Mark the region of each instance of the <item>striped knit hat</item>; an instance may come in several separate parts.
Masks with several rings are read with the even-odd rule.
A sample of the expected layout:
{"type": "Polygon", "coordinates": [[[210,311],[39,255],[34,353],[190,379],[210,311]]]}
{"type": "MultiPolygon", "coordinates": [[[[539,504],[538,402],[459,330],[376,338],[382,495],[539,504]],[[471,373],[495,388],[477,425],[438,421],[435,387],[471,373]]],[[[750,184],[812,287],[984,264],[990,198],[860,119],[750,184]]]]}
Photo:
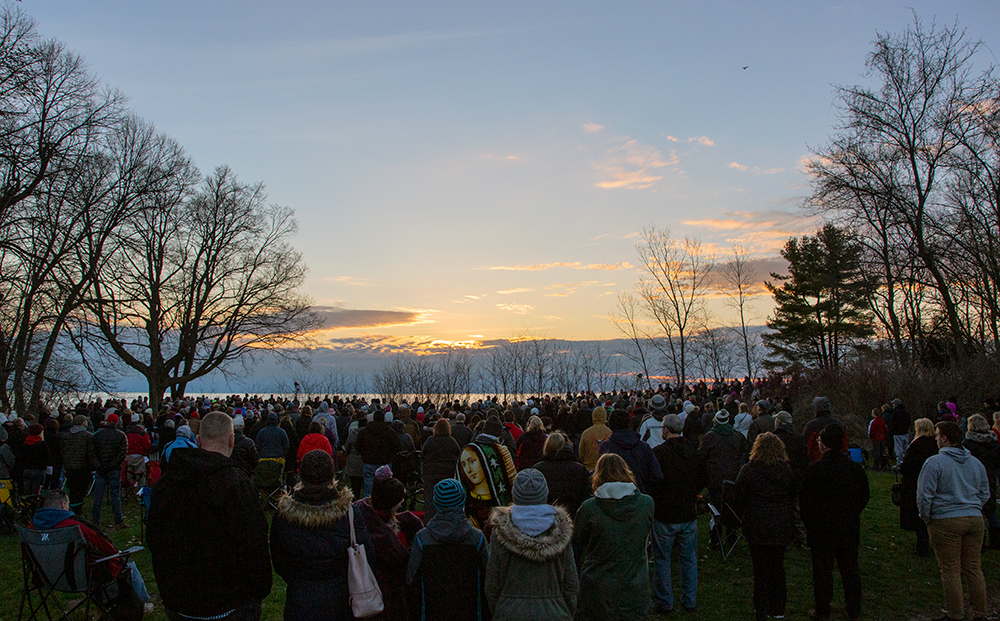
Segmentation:
{"type": "Polygon", "coordinates": [[[455,479],[444,479],[436,484],[433,489],[433,501],[436,509],[441,510],[453,507],[462,507],[465,503],[466,491],[459,481],[455,479]]]}

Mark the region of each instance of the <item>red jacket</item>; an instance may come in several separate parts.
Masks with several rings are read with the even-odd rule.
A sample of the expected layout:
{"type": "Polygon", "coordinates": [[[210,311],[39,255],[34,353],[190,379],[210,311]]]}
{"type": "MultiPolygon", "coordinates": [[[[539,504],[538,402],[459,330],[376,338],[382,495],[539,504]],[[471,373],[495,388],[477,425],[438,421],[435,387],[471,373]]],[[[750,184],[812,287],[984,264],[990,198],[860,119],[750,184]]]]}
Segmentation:
{"type": "Polygon", "coordinates": [[[297,461],[301,462],[302,458],[309,452],[313,450],[322,450],[333,456],[332,446],[327,438],[322,434],[312,433],[304,436],[301,441],[297,453],[297,461]]]}
{"type": "Polygon", "coordinates": [[[887,426],[883,419],[880,415],[874,417],[870,423],[868,431],[870,440],[875,441],[884,441],[887,433],[887,426]]]}
{"type": "Polygon", "coordinates": [[[126,434],[128,444],[127,455],[137,455],[148,456],[151,449],[151,442],[147,433],[143,429],[141,433],[134,427],[130,427],[126,434]]]}

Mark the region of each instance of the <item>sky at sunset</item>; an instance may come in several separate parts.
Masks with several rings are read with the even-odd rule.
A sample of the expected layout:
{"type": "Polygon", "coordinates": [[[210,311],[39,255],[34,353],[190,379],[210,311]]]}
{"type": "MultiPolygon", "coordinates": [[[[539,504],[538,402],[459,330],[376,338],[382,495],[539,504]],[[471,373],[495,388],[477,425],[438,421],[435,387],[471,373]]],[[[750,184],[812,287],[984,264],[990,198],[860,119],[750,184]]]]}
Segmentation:
{"type": "MultiPolygon", "coordinates": [[[[305,291],[328,318],[322,340],[472,341],[502,338],[523,330],[563,340],[618,337],[607,318],[619,291],[633,287],[638,276],[635,243],[643,226],[670,227],[676,237],[695,236],[724,257],[735,241],[750,246],[762,272],[781,268],[776,253],[789,236],[815,231],[817,224],[800,209],[809,188],[802,166],[810,147],[822,146],[838,121],[835,86],[864,82],[864,62],[877,32],[903,32],[912,22],[911,6],[925,22],[958,23],[987,44],[985,63],[1000,46],[1000,1],[757,2],[256,2],[212,1],[128,2],[28,0],[17,6],[36,19],[39,31],[83,56],[100,79],[126,93],[135,111],[181,143],[204,173],[226,163],[245,181],[264,181],[272,201],[293,207],[300,226],[295,242],[310,269],[305,291]]],[[[719,324],[735,321],[732,311],[716,299],[709,305],[719,324]]],[[[761,324],[770,304],[766,295],[755,301],[755,323],[761,324]]]]}

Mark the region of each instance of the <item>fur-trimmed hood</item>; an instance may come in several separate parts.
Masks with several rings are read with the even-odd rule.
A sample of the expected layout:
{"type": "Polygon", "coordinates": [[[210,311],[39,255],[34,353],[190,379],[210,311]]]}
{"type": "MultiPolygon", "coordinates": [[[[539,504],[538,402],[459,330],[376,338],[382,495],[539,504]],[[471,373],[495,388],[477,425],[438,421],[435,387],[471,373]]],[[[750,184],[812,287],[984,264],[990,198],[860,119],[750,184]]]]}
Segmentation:
{"type": "Polygon", "coordinates": [[[293,493],[282,496],[278,503],[278,512],[290,522],[299,526],[310,529],[327,526],[338,521],[345,515],[352,505],[353,495],[349,489],[341,489],[337,497],[323,501],[307,501],[297,493],[301,491],[298,487],[293,493]]]}
{"type": "Polygon", "coordinates": [[[490,521],[493,526],[492,536],[498,538],[499,543],[514,554],[535,562],[545,562],[561,554],[571,542],[573,530],[573,523],[565,509],[557,506],[553,525],[546,531],[536,537],[528,536],[513,524],[510,507],[498,507],[493,510],[490,521]]]}

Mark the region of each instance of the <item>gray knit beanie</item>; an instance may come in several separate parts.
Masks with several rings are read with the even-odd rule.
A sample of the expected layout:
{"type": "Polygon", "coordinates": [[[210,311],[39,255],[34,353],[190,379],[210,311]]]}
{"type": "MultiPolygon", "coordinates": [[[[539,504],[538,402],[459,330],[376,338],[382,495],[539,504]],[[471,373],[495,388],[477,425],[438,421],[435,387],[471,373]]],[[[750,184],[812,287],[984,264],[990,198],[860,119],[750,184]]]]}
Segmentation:
{"type": "Polygon", "coordinates": [[[544,476],[539,470],[532,468],[528,468],[518,473],[514,480],[512,493],[513,499],[513,503],[517,505],[539,505],[547,503],[548,495],[548,488],[546,480],[544,476]]]}

